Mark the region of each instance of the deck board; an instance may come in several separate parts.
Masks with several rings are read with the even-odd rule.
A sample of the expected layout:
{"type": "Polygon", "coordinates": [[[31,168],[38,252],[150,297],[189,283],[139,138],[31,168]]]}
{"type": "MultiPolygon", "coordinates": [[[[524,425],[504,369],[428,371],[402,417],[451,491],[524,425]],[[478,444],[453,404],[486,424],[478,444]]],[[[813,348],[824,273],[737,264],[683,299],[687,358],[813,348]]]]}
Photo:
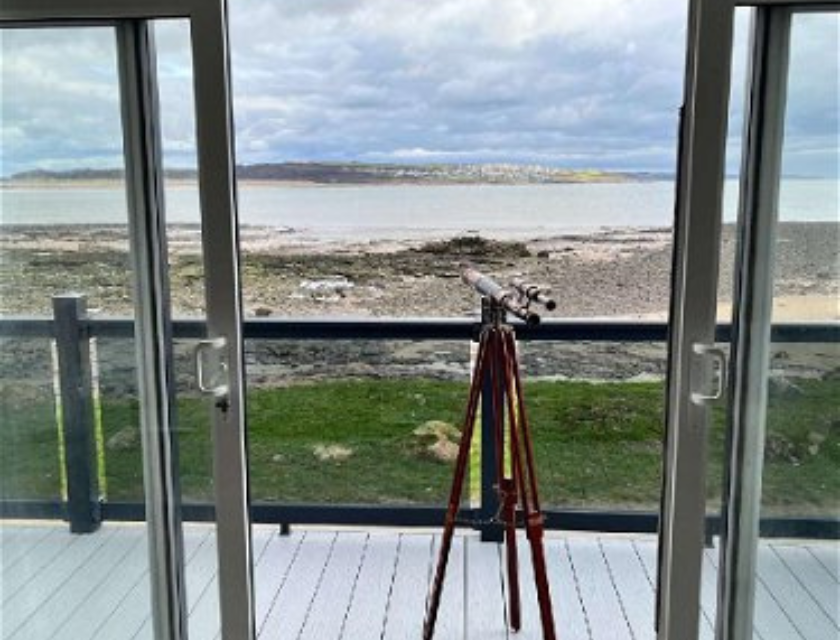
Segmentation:
{"type": "Polygon", "coordinates": [[[577,638],[581,640],[590,640],[591,636],[585,606],[580,593],[579,587],[571,570],[571,565],[565,540],[546,538],[546,554],[556,630],[560,638],[577,638]]]}
{"type": "Polygon", "coordinates": [[[830,575],[807,549],[791,545],[771,545],[774,552],[784,564],[836,628],[840,623],[840,585],[830,575]]]}
{"type": "Polygon", "coordinates": [[[464,548],[467,560],[467,598],[466,605],[467,627],[467,637],[471,640],[508,640],[508,635],[506,624],[505,595],[501,581],[501,546],[482,543],[476,535],[464,537],[464,548]]]}
{"type": "Polygon", "coordinates": [[[715,625],[717,606],[717,586],[718,574],[717,563],[719,550],[715,548],[707,548],[704,552],[702,563],[701,586],[701,600],[702,614],[700,640],[713,640],[715,635],[715,625]]]}
{"type": "Polygon", "coordinates": [[[400,535],[398,558],[387,609],[382,640],[402,640],[406,638],[416,638],[421,636],[432,558],[433,540],[432,536],[408,533],[400,535]]]}
{"type": "Polygon", "coordinates": [[[814,556],[829,575],[836,582],[840,581],[840,546],[824,544],[816,545],[811,544],[807,546],[808,551],[814,556]]]}
{"type": "Polygon", "coordinates": [[[58,534],[59,530],[54,527],[23,527],[7,528],[0,528],[0,558],[4,572],[9,570],[23,557],[35,547],[43,542],[49,537],[58,534]]]}
{"type": "MultiPolygon", "coordinates": [[[[32,563],[39,568],[30,576],[15,576],[20,583],[17,588],[11,589],[5,594],[9,597],[3,602],[3,621],[4,633],[11,637],[47,602],[54,597],[81,567],[94,560],[116,535],[116,530],[111,530],[97,536],[85,536],[66,545],[57,540],[57,546],[64,547],[57,555],[51,556],[52,561],[48,564],[32,563]]],[[[31,563],[23,563],[24,570],[31,563]]]]}
{"type": "Polygon", "coordinates": [[[607,567],[597,540],[593,538],[569,538],[567,542],[570,555],[583,599],[588,604],[587,609],[592,638],[612,638],[616,640],[632,640],[632,633],[627,621],[621,600],[617,596],[607,567]]]}
{"type": "MultiPolygon", "coordinates": [[[[195,614],[198,603],[206,595],[213,600],[215,594],[211,591],[217,572],[218,562],[215,536],[208,536],[207,540],[185,564],[187,611],[190,618],[190,630],[201,622],[195,614]]],[[[132,640],[154,640],[154,632],[151,617],[147,617],[142,626],[132,640]]],[[[218,625],[218,608],[214,607],[212,618],[208,623],[218,625]]],[[[218,591],[215,595],[215,601],[218,602],[218,591]]]]}
{"type": "Polygon", "coordinates": [[[290,638],[298,638],[306,619],[307,613],[321,583],[324,571],[334,547],[337,534],[317,531],[307,533],[298,551],[295,561],[291,567],[284,583],[261,629],[258,637],[267,640],[284,640],[290,638]]]}
{"type": "MultiPolygon", "coordinates": [[[[189,612],[189,635],[192,640],[212,640],[220,636],[220,616],[219,609],[218,572],[214,569],[212,578],[192,608],[189,612]]],[[[276,530],[268,528],[256,528],[253,533],[252,540],[252,545],[254,557],[257,561],[262,557],[273,535],[276,535],[276,530]]]]}
{"type": "Polygon", "coordinates": [[[379,638],[384,631],[384,626],[391,588],[396,569],[399,537],[394,535],[384,535],[380,533],[371,533],[369,537],[362,565],[343,626],[342,637],[351,638],[361,638],[366,637],[379,638]]]}
{"type": "Polygon", "coordinates": [[[258,637],[263,633],[266,622],[286,582],[291,566],[295,563],[306,535],[296,532],[288,536],[275,536],[270,539],[263,553],[257,556],[254,574],[255,590],[254,588],[256,630],[258,637]]]}
{"type": "Polygon", "coordinates": [[[12,567],[8,568],[4,567],[3,576],[3,583],[4,587],[3,600],[4,605],[19,595],[20,590],[37,578],[45,567],[50,566],[60,557],[65,554],[75,554],[77,546],[82,545],[82,549],[91,545],[98,545],[102,543],[101,538],[84,542],[83,538],[57,535],[40,540],[31,548],[23,552],[12,567]]]}
{"type": "Polygon", "coordinates": [[[837,627],[796,577],[770,546],[761,546],[758,552],[757,570],[760,580],[777,605],[783,606],[786,616],[802,637],[809,640],[829,639],[838,635],[837,627]]]}
{"type": "Polygon", "coordinates": [[[655,636],[653,612],[655,608],[655,592],[648,581],[636,553],[630,553],[633,544],[627,540],[600,540],[601,550],[609,569],[614,588],[620,596],[628,625],[635,640],[653,640],[655,636]]]}
{"type": "MultiPolygon", "coordinates": [[[[189,636],[191,640],[212,640],[221,636],[221,629],[219,603],[218,576],[217,571],[189,615],[189,636]]],[[[252,539],[252,546],[255,562],[262,556],[273,532],[266,528],[261,528],[254,531],[252,539]]]]}
{"type": "MultiPolygon", "coordinates": [[[[521,600],[521,628],[519,632],[510,636],[518,640],[542,640],[543,636],[541,619],[537,600],[533,569],[530,550],[527,541],[524,536],[518,535],[517,540],[517,552],[519,572],[519,585],[521,600]]],[[[501,561],[503,571],[505,596],[507,599],[510,587],[508,581],[505,556],[503,552],[501,561]]],[[[555,619],[555,631],[557,626],[555,619]]]]}
{"type": "MultiPolygon", "coordinates": [[[[454,535],[447,567],[446,578],[444,585],[435,632],[435,640],[462,640],[465,635],[465,618],[466,610],[465,606],[464,553],[464,537],[454,535]]],[[[441,536],[435,536],[435,543],[432,558],[432,570],[436,565],[440,548],[441,536]]],[[[474,612],[481,616],[483,612],[474,612]]]]}
{"type": "Polygon", "coordinates": [[[212,640],[220,633],[220,625],[218,575],[216,572],[189,613],[189,640],[212,640]]]}
{"type": "MultiPolygon", "coordinates": [[[[103,612],[102,620],[97,623],[95,619],[91,619],[91,637],[97,640],[120,640],[134,638],[143,629],[151,614],[149,571],[145,556],[142,560],[145,565],[143,573],[133,585],[131,589],[111,612],[103,612]]],[[[208,528],[202,529],[191,529],[185,532],[184,549],[187,567],[189,566],[196,553],[208,542],[211,536],[208,528]]]]}
{"type": "Polygon", "coordinates": [[[141,556],[136,550],[143,539],[143,530],[137,529],[110,536],[96,552],[96,557],[77,565],[73,573],[34,609],[26,620],[16,629],[11,630],[11,635],[27,638],[46,638],[65,633],[63,626],[68,614],[84,606],[89,612],[93,611],[86,606],[89,597],[101,589],[101,584],[114,574],[123,575],[123,566],[128,560],[128,555],[141,556]],[[76,584],[78,588],[60,588],[72,582],[76,584]],[[114,572],[113,567],[120,567],[120,572],[114,572]]]}
{"type": "Polygon", "coordinates": [[[316,594],[307,613],[306,619],[301,631],[301,637],[320,638],[324,640],[338,640],[356,588],[356,581],[367,544],[367,536],[360,532],[347,532],[337,537],[331,556],[316,594]]]}
{"type": "MultiPolygon", "coordinates": [[[[761,640],[799,640],[803,637],[792,624],[787,614],[773,597],[760,578],[756,581],[755,596],[754,635],[761,640]]],[[[706,549],[705,557],[713,568],[709,570],[704,570],[704,580],[712,580],[706,576],[712,576],[716,580],[717,576],[719,555],[717,550],[706,549]]],[[[704,590],[710,599],[714,593],[715,582],[711,582],[709,588],[704,590]]],[[[710,619],[715,619],[712,613],[710,619]]],[[[716,606],[714,603],[709,606],[716,606]]]]}
{"type": "MultiPolygon", "coordinates": [[[[339,530],[297,528],[285,537],[275,527],[256,526],[253,533],[256,627],[260,639],[397,639],[420,636],[439,534],[388,530],[339,530]]],[[[3,640],[62,638],[112,640],[152,639],[146,536],[143,526],[109,524],[93,535],[69,535],[65,525],[10,525],[0,527],[4,607],[0,635],[3,640]]],[[[546,558],[558,637],[573,640],[653,640],[656,572],[656,543],[654,537],[551,533],[545,537],[546,558]]],[[[771,540],[760,545],[756,599],[756,640],[840,640],[837,603],[840,590],[836,544],[771,540]]],[[[480,542],[477,533],[468,531],[454,537],[435,640],[455,638],[498,640],[541,640],[542,634],[527,538],[518,537],[523,625],[519,634],[508,633],[504,547],[480,542]]],[[[190,636],[198,640],[219,638],[217,551],[211,526],[192,523],[185,527],[184,539],[190,636]]],[[[701,638],[713,638],[718,550],[711,547],[703,557],[701,638]]]]}
{"type": "Polygon", "coordinates": [[[148,563],[146,555],[143,551],[146,543],[145,532],[137,526],[138,541],[119,566],[119,570],[110,572],[105,580],[95,586],[81,605],[70,612],[61,622],[55,634],[41,636],[45,638],[80,638],[89,637],[91,633],[91,620],[96,619],[97,613],[115,611],[132,590],[148,576],[148,563]]]}

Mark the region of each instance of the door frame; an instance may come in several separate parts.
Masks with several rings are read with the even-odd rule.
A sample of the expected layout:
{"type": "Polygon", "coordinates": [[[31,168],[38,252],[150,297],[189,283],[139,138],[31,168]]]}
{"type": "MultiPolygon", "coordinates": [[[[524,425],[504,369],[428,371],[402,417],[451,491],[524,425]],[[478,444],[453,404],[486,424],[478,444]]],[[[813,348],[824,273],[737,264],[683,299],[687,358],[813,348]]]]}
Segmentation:
{"type": "Polygon", "coordinates": [[[246,451],[238,232],[226,0],[4,0],[0,8],[0,27],[70,27],[102,25],[117,28],[129,203],[136,271],[138,362],[141,391],[141,411],[153,616],[156,637],[163,640],[186,638],[184,567],[176,464],[171,421],[174,383],[171,373],[171,338],[166,280],[165,232],[161,191],[160,130],[157,114],[154,47],[148,22],[163,19],[189,20],[190,26],[195,104],[199,194],[201,211],[207,318],[207,338],[216,340],[226,371],[226,393],[216,398],[213,409],[214,473],[221,635],[225,638],[248,640],[254,636],[252,560],[246,451]]]}
{"type": "Polygon", "coordinates": [[[696,639],[700,620],[700,583],[705,526],[708,403],[693,401],[692,394],[708,395],[711,373],[708,360],[694,350],[696,346],[712,346],[714,339],[717,299],[717,274],[721,227],[734,5],[730,0],[690,0],[685,82],[680,133],[676,196],[671,310],[669,324],[666,424],[663,463],[663,487],[659,539],[659,566],[657,580],[657,637],[661,640],[696,639]]]}

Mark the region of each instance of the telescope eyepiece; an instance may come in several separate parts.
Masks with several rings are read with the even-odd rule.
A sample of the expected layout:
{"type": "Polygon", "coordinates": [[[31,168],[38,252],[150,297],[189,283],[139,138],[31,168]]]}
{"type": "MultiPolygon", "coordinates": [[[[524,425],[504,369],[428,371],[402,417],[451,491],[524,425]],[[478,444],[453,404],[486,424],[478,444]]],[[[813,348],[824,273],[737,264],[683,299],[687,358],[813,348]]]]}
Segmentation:
{"type": "Polygon", "coordinates": [[[557,306],[556,302],[545,293],[539,285],[524,282],[520,279],[516,278],[511,281],[511,286],[518,292],[519,296],[529,302],[534,302],[542,305],[549,311],[554,311],[557,306]]]}
{"type": "Polygon", "coordinates": [[[541,317],[537,314],[533,312],[528,312],[525,321],[526,325],[530,327],[535,327],[539,325],[541,321],[541,317]]]}

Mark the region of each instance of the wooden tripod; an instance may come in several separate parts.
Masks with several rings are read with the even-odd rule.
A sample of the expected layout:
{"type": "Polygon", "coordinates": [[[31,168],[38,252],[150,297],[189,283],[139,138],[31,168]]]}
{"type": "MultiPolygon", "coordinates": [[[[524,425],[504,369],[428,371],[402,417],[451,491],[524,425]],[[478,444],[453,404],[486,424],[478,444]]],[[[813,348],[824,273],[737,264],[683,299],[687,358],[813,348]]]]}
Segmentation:
{"type": "Polygon", "coordinates": [[[500,499],[500,508],[497,517],[505,532],[509,603],[509,623],[512,630],[519,631],[521,624],[521,613],[516,542],[517,502],[524,517],[524,524],[530,547],[544,640],[556,639],[543,544],[543,517],[539,504],[533,450],[516,354],[513,328],[504,323],[504,311],[496,308],[493,321],[484,324],[480,338],[477,363],[470,389],[465,419],[434,580],[428,600],[423,639],[431,640],[433,635],[465,477],[468,465],[470,448],[485,375],[489,376],[493,393],[493,406],[497,488],[500,499]],[[505,444],[509,455],[509,473],[506,474],[505,444]]]}

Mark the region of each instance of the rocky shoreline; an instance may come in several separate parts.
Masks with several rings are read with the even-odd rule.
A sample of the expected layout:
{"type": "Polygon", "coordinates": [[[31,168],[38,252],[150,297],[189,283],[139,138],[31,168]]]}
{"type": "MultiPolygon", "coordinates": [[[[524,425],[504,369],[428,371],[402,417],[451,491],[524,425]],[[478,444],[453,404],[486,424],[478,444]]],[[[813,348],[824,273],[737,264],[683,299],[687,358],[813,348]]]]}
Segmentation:
{"type": "MultiPolygon", "coordinates": [[[[470,261],[504,284],[514,276],[549,286],[559,305],[554,317],[666,319],[669,299],[672,233],[667,229],[636,228],[606,229],[590,234],[568,234],[513,243],[473,235],[400,241],[322,242],[307,240],[289,230],[245,226],[241,231],[245,317],[477,317],[478,297],[458,279],[460,263],[470,261]]],[[[52,295],[74,291],[87,293],[92,315],[99,317],[132,315],[132,288],[125,226],[5,226],[0,241],[0,304],[3,314],[49,316],[52,295]]],[[[271,343],[263,341],[247,345],[249,383],[260,386],[344,376],[358,377],[427,375],[444,378],[466,378],[469,360],[465,345],[433,343],[271,343]]],[[[779,231],[776,273],[778,307],[789,320],[839,320],[840,271],[837,256],[840,225],[827,223],[784,223],[779,231]]],[[[584,379],[658,379],[664,374],[665,345],[593,343],[523,347],[523,363],[531,376],[584,379]]],[[[202,316],[204,297],[198,228],[178,225],[169,231],[171,292],[175,317],[202,316]]],[[[786,366],[822,374],[837,366],[836,348],[786,352],[786,366]]],[[[723,235],[720,283],[720,318],[726,321],[731,289],[735,231],[727,225],[723,235]]],[[[103,343],[102,361],[127,371],[133,366],[133,355],[103,343]]],[[[0,377],[20,372],[26,357],[14,364],[5,357],[0,377]]],[[[182,350],[183,381],[187,386],[190,372],[186,350],[182,350]]],[[[128,379],[116,385],[124,390],[128,379]]]]}
{"type": "MultiPolygon", "coordinates": [[[[335,242],[311,240],[291,230],[262,227],[242,227],[241,236],[245,316],[473,317],[477,308],[477,297],[459,281],[460,265],[468,260],[503,284],[515,276],[547,286],[558,301],[557,317],[666,318],[670,291],[671,230],[658,228],[620,228],[506,242],[474,234],[445,238],[335,242]]],[[[126,226],[112,225],[6,226],[0,236],[0,313],[15,315],[49,315],[51,295],[73,291],[86,292],[92,312],[101,316],[130,315],[133,311],[126,226]]],[[[790,319],[840,319],[837,309],[826,315],[805,307],[816,299],[823,299],[827,310],[840,294],[840,223],[783,223],[779,231],[776,271],[776,298],[797,298],[803,305],[790,311],[790,319]]],[[[175,316],[201,316],[204,300],[199,228],[182,224],[170,228],[168,236],[172,301],[175,316]]],[[[734,228],[724,227],[718,301],[724,307],[731,298],[734,228]]]]}

